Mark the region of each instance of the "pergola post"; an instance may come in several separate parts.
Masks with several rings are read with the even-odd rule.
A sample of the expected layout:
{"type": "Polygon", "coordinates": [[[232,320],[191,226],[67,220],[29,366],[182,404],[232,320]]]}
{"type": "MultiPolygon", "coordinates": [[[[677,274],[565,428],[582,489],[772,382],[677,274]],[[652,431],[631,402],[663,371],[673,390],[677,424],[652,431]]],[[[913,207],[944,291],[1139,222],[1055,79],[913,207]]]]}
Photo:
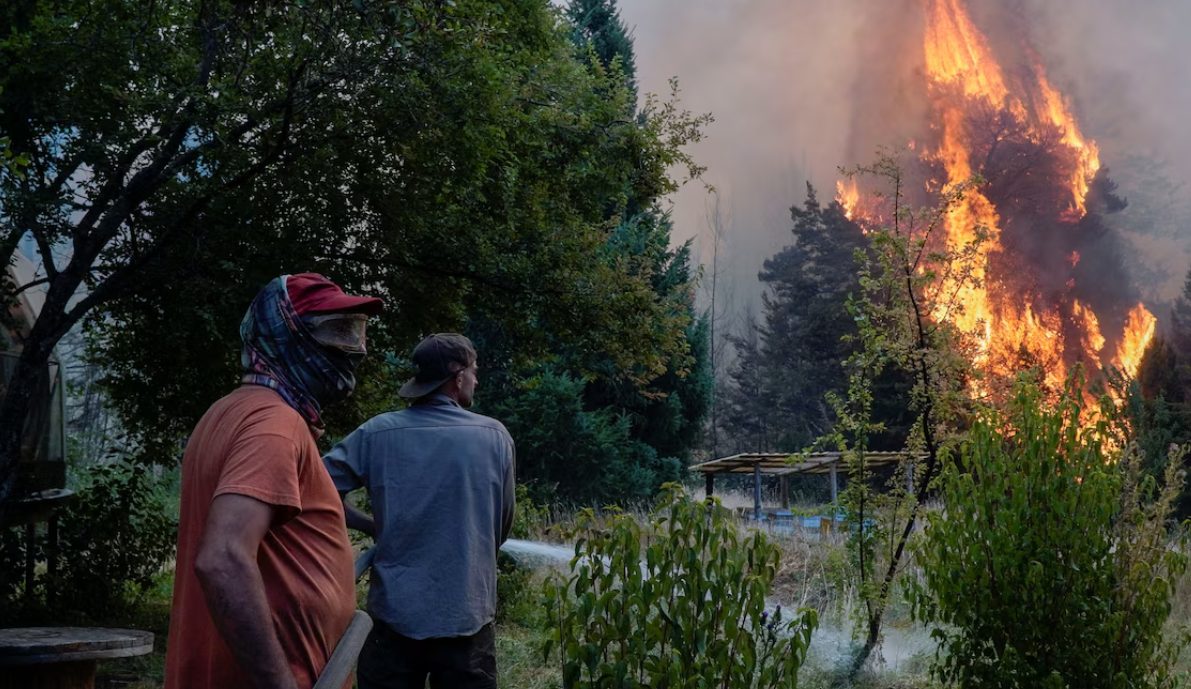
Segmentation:
{"type": "Polygon", "coordinates": [[[837,462],[832,462],[829,468],[829,472],[831,492],[831,499],[834,506],[838,501],[838,491],[837,462]]]}
{"type": "Polygon", "coordinates": [[[907,494],[914,494],[914,463],[912,459],[907,465],[906,482],[907,494]]]}
{"type": "Polygon", "coordinates": [[[754,464],[753,468],[754,484],[754,518],[757,522],[761,520],[761,479],[760,462],[754,464]]]}
{"type": "Polygon", "coordinates": [[[783,509],[789,509],[790,505],[788,478],[786,475],[781,475],[779,480],[781,497],[781,505],[783,509]]]}
{"type": "Polygon", "coordinates": [[[709,471],[705,473],[705,498],[709,499],[713,496],[714,490],[714,473],[709,471]]]}

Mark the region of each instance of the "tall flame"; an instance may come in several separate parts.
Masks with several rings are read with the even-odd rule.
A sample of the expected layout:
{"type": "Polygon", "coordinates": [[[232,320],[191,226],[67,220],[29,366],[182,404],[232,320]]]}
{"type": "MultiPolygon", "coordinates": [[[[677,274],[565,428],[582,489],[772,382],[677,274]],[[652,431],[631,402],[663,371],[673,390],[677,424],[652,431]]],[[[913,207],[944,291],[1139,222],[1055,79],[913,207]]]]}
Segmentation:
{"type": "Polygon", "coordinates": [[[1072,174],[1070,185],[1073,201],[1072,207],[1078,218],[1086,213],[1085,201],[1091,182],[1100,168],[1099,151],[1095,142],[1085,139],[1069,109],[1065,98],[1051,86],[1041,66],[1035,63],[1034,70],[1041,103],[1041,114],[1049,123],[1063,132],[1061,142],[1075,151],[1078,164],[1072,174]]]}
{"type": "Polygon", "coordinates": [[[852,220],[856,219],[860,197],[860,193],[857,183],[854,178],[846,180],[838,180],[836,184],[837,190],[836,200],[840,203],[844,210],[844,213],[847,219],[852,220]]]}
{"type": "Polygon", "coordinates": [[[971,98],[982,98],[992,105],[1000,105],[1009,95],[1001,69],[989,50],[985,37],[974,25],[958,0],[931,0],[924,48],[927,71],[931,79],[939,83],[958,83],[962,85],[964,95],[971,98]]]}
{"type": "Polygon", "coordinates": [[[1130,311],[1126,325],[1124,335],[1118,347],[1113,363],[1117,367],[1130,377],[1135,377],[1139,369],[1142,356],[1148,344],[1155,334],[1157,323],[1156,319],[1142,304],[1138,304],[1130,311]]]}

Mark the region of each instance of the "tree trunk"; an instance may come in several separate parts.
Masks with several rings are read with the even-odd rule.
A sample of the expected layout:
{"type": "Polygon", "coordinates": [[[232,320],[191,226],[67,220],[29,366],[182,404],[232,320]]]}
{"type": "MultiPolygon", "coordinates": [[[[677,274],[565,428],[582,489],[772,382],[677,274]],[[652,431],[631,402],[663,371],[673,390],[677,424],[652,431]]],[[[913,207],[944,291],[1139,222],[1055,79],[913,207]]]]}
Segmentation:
{"type": "Polygon", "coordinates": [[[881,623],[881,618],[877,617],[869,620],[865,641],[863,646],[853,658],[852,665],[848,674],[848,679],[855,679],[861,671],[877,645],[879,638],[881,623]]]}

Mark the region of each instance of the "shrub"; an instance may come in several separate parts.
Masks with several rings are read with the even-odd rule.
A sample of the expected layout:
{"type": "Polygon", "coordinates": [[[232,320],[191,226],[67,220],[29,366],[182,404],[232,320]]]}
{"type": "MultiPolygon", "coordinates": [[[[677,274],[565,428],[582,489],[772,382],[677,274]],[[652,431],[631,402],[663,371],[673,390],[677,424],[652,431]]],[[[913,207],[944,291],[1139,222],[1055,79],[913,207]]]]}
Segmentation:
{"type": "Polygon", "coordinates": [[[660,484],[683,474],[681,464],[672,458],[659,458],[654,448],[634,438],[629,417],[611,406],[588,411],[584,402],[585,380],[547,368],[512,388],[485,411],[502,420],[517,441],[518,477],[529,485],[535,498],[542,501],[563,500],[587,504],[615,502],[622,503],[651,498],[660,484]]]}
{"type": "Polygon", "coordinates": [[[0,528],[0,617],[7,618],[13,616],[24,595],[25,540],[23,527],[0,528]]]}
{"type": "Polygon", "coordinates": [[[574,533],[576,554],[568,575],[551,577],[546,584],[547,612],[551,627],[544,651],[548,658],[556,648],[562,660],[563,687],[671,688],[734,687],[795,687],[817,619],[813,610],[803,610],[787,618],[779,606],[772,614],[766,610],[765,599],[778,568],[778,549],[760,532],[741,538],[727,510],[715,502],[691,502],[679,486],[667,484],[647,526],[616,510],[603,519],[590,509],[580,513],[574,533]]]}
{"type": "Polygon", "coordinates": [[[516,507],[513,524],[510,533],[510,538],[525,539],[532,539],[541,538],[549,525],[549,510],[543,505],[539,504],[533,500],[528,487],[519,482],[516,486],[516,507]]]}
{"type": "Polygon", "coordinates": [[[159,483],[146,466],[124,462],[91,466],[87,468],[75,501],[64,511],[60,520],[60,559],[55,581],[51,583],[57,592],[57,604],[67,611],[78,612],[94,619],[101,619],[134,606],[151,586],[174,552],[177,525],[159,488],[159,483]]]}
{"type": "Polygon", "coordinates": [[[502,552],[498,552],[497,563],[497,598],[496,619],[498,623],[513,623],[525,625],[530,624],[540,617],[541,604],[539,600],[540,589],[532,585],[533,575],[532,571],[519,565],[513,558],[502,552]]]}
{"type": "Polygon", "coordinates": [[[1179,686],[1171,670],[1180,642],[1163,640],[1163,626],[1170,612],[1174,586],[1187,565],[1185,553],[1171,542],[1167,528],[1173,502],[1184,483],[1178,468],[1184,452],[1173,449],[1161,492],[1142,468],[1142,458],[1135,445],[1122,443],[1111,423],[1115,412],[1106,404],[1094,424],[1081,409],[1082,391],[1071,385],[1052,408],[1047,408],[1038,389],[1022,383],[1004,413],[989,412],[977,420],[953,461],[946,465],[938,484],[945,511],[930,514],[918,555],[924,578],[910,588],[915,617],[934,626],[933,636],[941,643],[932,668],[939,680],[964,687],[1068,687],[1081,689],[1179,686]]]}

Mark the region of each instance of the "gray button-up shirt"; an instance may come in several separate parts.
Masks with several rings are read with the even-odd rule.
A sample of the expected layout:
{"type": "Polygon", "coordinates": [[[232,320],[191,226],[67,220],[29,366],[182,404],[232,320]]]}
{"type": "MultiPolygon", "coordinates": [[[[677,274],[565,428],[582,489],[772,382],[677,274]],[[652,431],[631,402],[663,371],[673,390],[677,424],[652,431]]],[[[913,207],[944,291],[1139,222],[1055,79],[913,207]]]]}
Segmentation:
{"type": "Polygon", "coordinates": [[[447,396],[436,395],[408,409],[375,416],[345,438],[324,457],[324,462],[340,493],[367,487],[377,528],[377,547],[368,602],[369,612],[399,634],[416,639],[471,635],[494,619],[496,602],[496,554],[511,528],[515,497],[513,441],[500,421],[465,410],[447,396]]]}

